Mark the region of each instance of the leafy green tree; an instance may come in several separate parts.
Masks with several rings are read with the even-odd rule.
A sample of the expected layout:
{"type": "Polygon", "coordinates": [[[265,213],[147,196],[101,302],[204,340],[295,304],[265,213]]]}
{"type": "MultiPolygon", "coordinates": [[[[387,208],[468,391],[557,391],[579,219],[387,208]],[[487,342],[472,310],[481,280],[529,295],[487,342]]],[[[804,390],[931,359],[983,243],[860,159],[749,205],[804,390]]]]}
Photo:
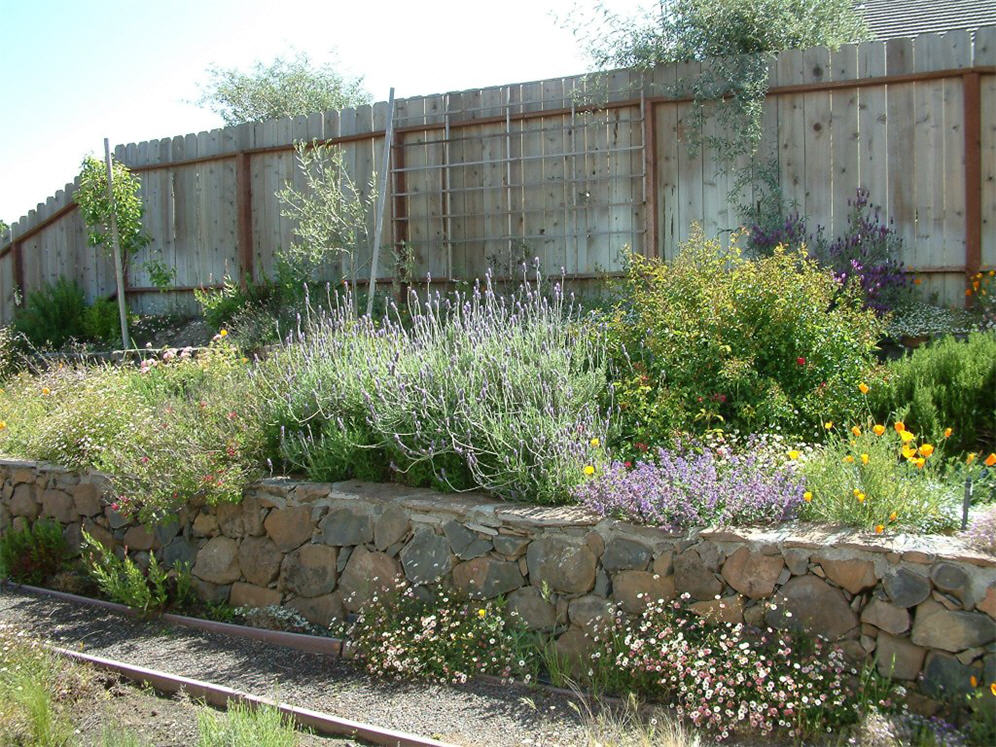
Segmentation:
{"type": "Polygon", "coordinates": [[[729,160],[755,149],[761,135],[761,109],[767,87],[767,62],[779,51],[823,45],[831,48],[870,37],[867,25],[852,0],[661,0],[636,16],[618,14],[599,3],[588,11],[575,14],[567,24],[599,69],[618,67],[650,68],[659,64],[711,59],[706,71],[695,80],[679,81],[680,94],[691,94],[698,105],[699,124],[709,115],[718,115],[721,126],[736,136],[694,140],[695,144],[704,142],[729,160]]]}
{"type": "MultiPolygon", "coordinates": [[[[111,206],[107,193],[106,163],[89,155],[83,160],[79,177],[80,185],[74,196],[88,229],[88,240],[90,245],[95,247],[102,246],[108,253],[111,249],[110,224],[111,206]]],[[[141,197],[141,181],[127,167],[112,157],[112,170],[114,202],[118,234],[123,261],[147,245],[151,239],[144,231],[142,221],[144,209],[141,197]]]]}
{"type": "Polygon", "coordinates": [[[274,118],[291,117],[361,105],[370,102],[370,95],[363,87],[361,78],[350,79],[340,74],[329,64],[313,66],[308,56],[301,51],[291,58],[277,56],[269,65],[257,60],[249,72],[214,66],[207,69],[209,80],[202,87],[202,95],[196,103],[219,114],[228,126],[274,118]]]}

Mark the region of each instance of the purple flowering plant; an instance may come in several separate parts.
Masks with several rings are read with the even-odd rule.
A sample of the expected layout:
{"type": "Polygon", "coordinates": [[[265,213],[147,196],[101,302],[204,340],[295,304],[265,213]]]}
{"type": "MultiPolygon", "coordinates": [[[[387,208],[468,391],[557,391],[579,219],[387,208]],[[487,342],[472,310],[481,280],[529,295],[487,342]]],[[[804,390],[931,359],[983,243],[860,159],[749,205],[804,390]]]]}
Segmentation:
{"type": "Polygon", "coordinates": [[[756,440],[750,439],[742,453],[734,453],[725,449],[709,449],[695,443],[659,449],[655,458],[634,463],[616,461],[573,490],[577,502],[600,514],[676,530],[690,526],[775,523],[793,518],[803,501],[804,482],[791,465],[774,464],[756,449],[756,440]]]}

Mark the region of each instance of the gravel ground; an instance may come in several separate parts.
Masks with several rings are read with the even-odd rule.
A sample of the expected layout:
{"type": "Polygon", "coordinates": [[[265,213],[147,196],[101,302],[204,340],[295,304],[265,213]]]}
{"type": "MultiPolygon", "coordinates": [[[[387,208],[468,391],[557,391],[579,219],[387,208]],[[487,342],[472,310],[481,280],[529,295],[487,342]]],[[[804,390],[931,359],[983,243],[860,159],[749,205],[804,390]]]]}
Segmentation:
{"type": "Polygon", "coordinates": [[[526,688],[475,683],[457,688],[418,683],[399,683],[374,680],[347,661],[300,652],[259,642],[190,630],[153,621],[137,621],[105,610],[48,599],[4,587],[0,592],[0,620],[14,624],[56,644],[137,665],[220,684],[257,695],[269,696],[341,717],[429,737],[459,745],[501,747],[516,745],[580,745],[586,743],[584,729],[568,698],[526,688]]]}

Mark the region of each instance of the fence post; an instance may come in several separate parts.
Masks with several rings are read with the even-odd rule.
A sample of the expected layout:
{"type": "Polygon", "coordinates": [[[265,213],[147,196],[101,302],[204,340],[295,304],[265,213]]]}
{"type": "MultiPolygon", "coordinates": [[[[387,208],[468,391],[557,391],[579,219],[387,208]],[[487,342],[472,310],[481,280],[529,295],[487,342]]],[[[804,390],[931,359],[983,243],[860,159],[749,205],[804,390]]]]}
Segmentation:
{"type": "Polygon", "coordinates": [[[235,169],[236,177],[237,252],[238,256],[240,285],[244,289],[249,283],[255,279],[254,264],[254,254],[252,240],[252,204],[250,157],[246,151],[239,151],[236,155],[235,169]]]}
{"type": "Polygon", "coordinates": [[[405,173],[404,134],[395,129],[393,133],[393,144],[394,154],[392,159],[394,166],[394,187],[392,205],[392,218],[393,238],[399,265],[395,270],[400,282],[398,304],[400,308],[407,299],[407,285],[405,281],[405,270],[400,264],[404,262],[410,247],[406,246],[409,238],[407,214],[407,189],[405,173]]]}
{"type": "Polygon", "coordinates": [[[645,239],[644,255],[648,257],[661,257],[658,241],[658,190],[656,174],[656,105],[642,97],[641,103],[643,110],[644,177],[645,201],[644,207],[645,239]]]}
{"type": "MultiPolygon", "coordinates": [[[[981,105],[980,74],[976,71],[968,71],[962,77],[963,89],[964,139],[965,194],[965,267],[966,279],[970,279],[981,268],[981,230],[982,214],[981,194],[982,186],[981,163],[981,105]]],[[[972,297],[967,295],[965,299],[966,306],[971,305],[972,297]]]]}
{"type": "Polygon", "coordinates": [[[25,278],[23,256],[23,244],[19,241],[14,241],[11,248],[12,264],[13,284],[20,291],[21,304],[24,305],[27,294],[27,290],[25,286],[25,278]]]}

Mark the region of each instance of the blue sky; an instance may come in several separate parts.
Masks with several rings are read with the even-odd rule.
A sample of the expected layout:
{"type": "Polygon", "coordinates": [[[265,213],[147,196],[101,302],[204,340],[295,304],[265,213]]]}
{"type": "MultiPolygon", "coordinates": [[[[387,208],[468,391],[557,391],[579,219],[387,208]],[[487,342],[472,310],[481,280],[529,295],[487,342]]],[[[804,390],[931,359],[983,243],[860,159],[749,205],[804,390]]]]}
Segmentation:
{"type": "MultiPolygon", "coordinates": [[[[197,98],[209,64],[246,69],[257,59],[267,61],[294,48],[305,52],[317,63],[336,59],[342,72],[362,76],[375,100],[386,100],[391,85],[401,97],[575,74],[587,70],[587,63],[570,33],[561,28],[552,14],[569,15],[575,0],[528,0],[411,2],[339,0],[162,0],[158,2],[107,0],[0,0],[0,112],[0,217],[10,223],[73,179],[85,154],[100,154],[104,136],[114,145],[221,127],[221,118],[188,102],[197,98]]],[[[624,9],[635,6],[637,0],[618,0],[607,4],[624,9]]]]}

